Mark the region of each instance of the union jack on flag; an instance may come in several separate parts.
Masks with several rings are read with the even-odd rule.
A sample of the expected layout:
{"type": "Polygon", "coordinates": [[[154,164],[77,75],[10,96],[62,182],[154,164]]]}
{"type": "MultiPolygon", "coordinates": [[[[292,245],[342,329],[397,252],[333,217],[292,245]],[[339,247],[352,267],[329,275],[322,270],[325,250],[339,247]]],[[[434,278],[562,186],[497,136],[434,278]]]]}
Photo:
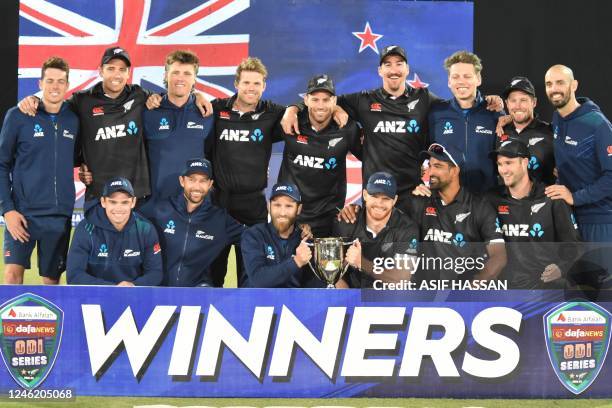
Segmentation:
{"type": "Polygon", "coordinates": [[[132,62],[131,83],[140,83],[145,81],[163,89],[164,60],[167,54],[178,49],[188,49],[196,53],[201,60],[196,87],[211,98],[232,96],[233,91],[204,79],[202,77],[234,75],[236,67],[242,59],[248,56],[249,34],[208,34],[210,30],[249,8],[251,0],[215,0],[192,2],[194,6],[185,11],[185,2],[150,0],[108,0],[74,1],[20,0],[19,79],[40,79],[40,67],[49,56],[58,56],[67,60],[71,68],[70,77],[70,93],[91,87],[100,80],[97,70],[104,50],[112,46],[119,46],[128,51],[132,62]]]}

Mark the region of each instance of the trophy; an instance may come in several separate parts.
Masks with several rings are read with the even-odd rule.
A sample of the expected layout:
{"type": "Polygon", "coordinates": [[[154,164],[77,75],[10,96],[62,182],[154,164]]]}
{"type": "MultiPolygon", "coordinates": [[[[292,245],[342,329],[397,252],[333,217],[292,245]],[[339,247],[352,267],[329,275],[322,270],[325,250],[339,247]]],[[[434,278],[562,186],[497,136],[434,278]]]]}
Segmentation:
{"type": "Polygon", "coordinates": [[[342,278],[348,269],[348,264],[344,265],[344,245],[352,245],[352,241],[346,242],[341,238],[333,237],[328,238],[315,238],[313,243],[307,244],[314,247],[314,254],[313,258],[315,262],[314,267],[310,261],[307,263],[317,278],[327,283],[327,288],[334,288],[336,283],[342,278]]]}

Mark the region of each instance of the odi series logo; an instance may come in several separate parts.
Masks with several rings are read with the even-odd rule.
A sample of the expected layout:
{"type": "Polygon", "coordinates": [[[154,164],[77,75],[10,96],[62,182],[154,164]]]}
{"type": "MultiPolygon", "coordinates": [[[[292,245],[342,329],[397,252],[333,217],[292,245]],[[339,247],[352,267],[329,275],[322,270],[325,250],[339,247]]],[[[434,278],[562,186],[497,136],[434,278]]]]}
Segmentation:
{"type": "Polygon", "coordinates": [[[559,305],[544,315],[544,329],[547,348],[550,360],[556,374],[563,385],[574,394],[579,394],[586,390],[594,381],[599,373],[605,361],[609,345],[610,335],[610,313],[596,304],[588,302],[570,302],[559,305]]]}
{"type": "Polygon", "coordinates": [[[39,296],[30,293],[26,293],[10,300],[0,307],[0,354],[10,374],[20,387],[27,389],[33,389],[39,386],[45,379],[51,370],[59,351],[63,326],[63,311],[54,304],[39,296]]]}

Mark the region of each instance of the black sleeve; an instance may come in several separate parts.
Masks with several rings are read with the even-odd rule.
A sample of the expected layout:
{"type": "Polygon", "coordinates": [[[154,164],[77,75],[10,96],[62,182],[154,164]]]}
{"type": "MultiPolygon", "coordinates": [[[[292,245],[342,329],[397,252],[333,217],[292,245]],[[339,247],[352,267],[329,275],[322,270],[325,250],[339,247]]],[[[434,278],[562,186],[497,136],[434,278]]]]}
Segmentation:
{"type": "Polygon", "coordinates": [[[480,204],[477,208],[477,214],[476,214],[480,236],[483,242],[488,244],[492,241],[504,242],[504,238],[501,230],[497,226],[497,214],[495,209],[491,203],[484,198],[481,198],[480,204]]]}
{"type": "Polygon", "coordinates": [[[443,101],[443,99],[441,98],[433,92],[428,90],[429,94],[429,107],[437,103],[439,103],[443,101]]]}
{"type": "Polygon", "coordinates": [[[284,141],[284,133],[282,127],[280,123],[283,116],[285,112],[285,107],[281,105],[273,103],[269,103],[269,110],[276,115],[276,119],[275,124],[273,130],[272,139],[272,143],[275,143],[284,141]]]}
{"type": "Polygon", "coordinates": [[[353,120],[359,121],[358,111],[359,107],[359,103],[360,99],[364,92],[356,92],[358,93],[346,94],[338,96],[337,101],[338,106],[345,110],[348,114],[353,120]]]}
{"type": "Polygon", "coordinates": [[[360,160],[362,160],[362,156],[363,148],[361,134],[362,136],[362,129],[352,120],[347,127],[347,140],[350,152],[360,160]]]}

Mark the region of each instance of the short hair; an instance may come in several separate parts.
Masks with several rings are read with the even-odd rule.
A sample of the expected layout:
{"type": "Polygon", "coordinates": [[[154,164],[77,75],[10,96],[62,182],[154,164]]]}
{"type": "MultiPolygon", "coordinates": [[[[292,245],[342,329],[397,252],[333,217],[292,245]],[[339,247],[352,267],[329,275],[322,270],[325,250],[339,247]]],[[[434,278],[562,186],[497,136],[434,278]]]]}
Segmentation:
{"type": "Polygon", "coordinates": [[[476,73],[479,74],[483,68],[481,59],[475,54],[465,50],[461,50],[454,53],[448,57],[444,61],[444,67],[448,73],[450,70],[451,66],[457,63],[465,63],[473,65],[476,73]]]}
{"type": "Polygon", "coordinates": [[[176,50],[171,53],[166,57],[165,66],[166,73],[169,69],[169,68],[173,63],[178,62],[184,64],[190,64],[194,65],[195,71],[197,75],[199,67],[199,59],[197,55],[193,52],[189,50],[176,50]]]}
{"type": "Polygon", "coordinates": [[[242,60],[239,66],[237,67],[235,79],[235,83],[239,83],[241,74],[244,71],[251,71],[259,73],[263,76],[264,82],[266,79],[268,74],[267,70],[265,66],[259,58],[253,57],[249,57],[242,60]]]}
{"type": "Polygon", "coordinates": [[[58,69],[66,73],[66,80],[68,80],[69,74],[69,66],[66,60],[59,57],[52,56],[45,61],[42,66],[41,71],[41,80],[44,79],[44,76],[47,69],[51,68],[58,69]]]}

